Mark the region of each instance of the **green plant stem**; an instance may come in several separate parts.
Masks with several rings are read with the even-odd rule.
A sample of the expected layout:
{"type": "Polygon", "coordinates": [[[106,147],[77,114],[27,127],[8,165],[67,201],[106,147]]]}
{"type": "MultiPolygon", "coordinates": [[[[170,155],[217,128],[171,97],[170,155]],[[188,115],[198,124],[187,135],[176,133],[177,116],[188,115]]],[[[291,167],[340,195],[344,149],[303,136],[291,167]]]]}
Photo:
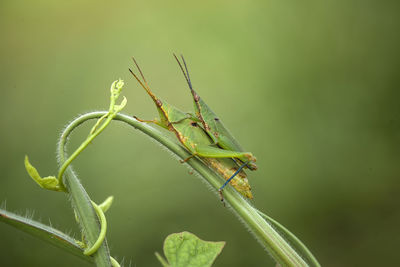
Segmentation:
{"type": "Polygon", "coordinates": [[[167,261],[158,253],[156,251],[155,255],[160,262],[163,267],[169,267],[169,265],[167,261]]]}
{"type": "Polygon", "coordinates": [[[290,242],[293,247],[298,248],[295,250],[299,251],[303,251],[302,256],[303,254],[304,258],[309,265],[319,267],[321,266],[317,260],[314,256],[309,250],[302,242],[300,239],[299,239],[292,233],[282,225],[278,222],[262,212],[258,210],[257,211],[258,213],[273,226],[275,230],[279,231],[282,235],[286,236],[291,242],[290,242]]]}
{"type": "MultiPolygon", "coordinates": [[[[256,238],[281,266],[309,266],[302,258],[278,232],[274,230],[272,226],[258,214],[257,210],[250,205],[240,194],[228,185],[224,190],[224,194],[225,200],[240,219],[246,225],[256,238]]],[[[144,123],[139,122],[132,117],[120,114],[117,114],[114,119],[126,123],[139,130],[156,140],[182,159],[187,158],[190,154],[181,146],[156,129],[144,123]]],[[[81,215],[79,219],[91,221],[84,223],[84,228],[93,232],[90,237],[93,243],[99,234],[99,229],[97,221],[97,217],[88,199],[83,199],[83,195],[87,196],[82,187],[78,194],[71,197],[77,206],[78,214],[84,213],[82,205],[86,210],[90,210],[91,214],[88,219],[81,215]]],[[[210,169],[199,159],[195,157],[186,162],[196,171],[210,184],[217,190],[223,183],[223,179],[210,169]]],[[[87,120],[100,118],[108,112],[102,111],[83,114],[70,123],[63,133],[59,146],[59,154],[62,163],[64,156],[64,146],[67,139],[72,130],[87,120]]],[[[80,182],[72,177],[68,173],[73,174],[68,166],[65,179],[66,185],[79,187],[80,182]]],[[[95,256],[102,253],[97,252],[95,256]]],[[[102,247],[107,245],[105,243],[102,247]]]]}
{"type": "MultiPolygon", "coordinates": [[[[61,177],[69,195],[73,206],[79,219],[79,221],[88,244],[95,244],[100,234],[100,223],[97,214],[94,209],[91,201],[87,193],[70,166],[65,169],[65,175],[61,177]]],[[[60,138],[58,146],[58,159],[61,166],[65,163],[66,154],[65,147],[68,137],[73,130],[87,119],[82,120],[82,116],[81,116],[69,124],[64,130],[60,138]]],[[[105,239],[99,248],[93,255],[94,261],[97,266],[106,267],[111,266],[109,248],[105,239]]],[[[105,111],[101,114],[104,115],[105,111]]]]}
{"type": "MultiPolygon", "coordinates": [[[[94,244],[98,238],[100,234],[100,226],[97,214],[94,210],[90,199],[87,193],[78,179],[70,167],[68,167],[65,174],[64,181],[69,193],[70,198],[72,202],[73,207],[79,219],[79,222],[82,228],[86,241],[89,245],[94,244]]],[[[94,261],[97,266],[106,267],[111,266],[110,260],[110,256],[108,247],[106,239],[105,239],[102,244],[97,251],[93,255],[94,261]]]]}
{"type": "MultiPolygon", "coordinates": [[[[58,176],[59,182],[62,180],[62,177],[66,169],[77,156],[95,139],[108,125],[112,120],[112,116],[109,116],[99,129],[97,129],[92,133],[89,136],[74,152],[67,160],[63,162],[62,166],[60,168],[58,176]]],[[[60,187],[64,184],[60,182],[60,187]]]]}

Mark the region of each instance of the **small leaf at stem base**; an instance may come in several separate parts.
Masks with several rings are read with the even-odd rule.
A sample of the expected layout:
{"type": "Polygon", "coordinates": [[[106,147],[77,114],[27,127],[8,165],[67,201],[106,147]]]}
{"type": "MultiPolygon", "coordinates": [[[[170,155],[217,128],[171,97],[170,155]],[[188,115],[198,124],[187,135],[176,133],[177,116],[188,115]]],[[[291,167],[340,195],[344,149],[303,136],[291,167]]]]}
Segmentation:
{"type": "Polygon", "coordinates": [[[168,261],[170,267],[184,267],[188,266],[193,267],[206,267],[212,265],[216,258],[221,252],[226,242],[216,242],[204,241],[200,239],[191,233],[187,232],[182,232],[169,235],[164,242],[164,254],[168,261]]]}

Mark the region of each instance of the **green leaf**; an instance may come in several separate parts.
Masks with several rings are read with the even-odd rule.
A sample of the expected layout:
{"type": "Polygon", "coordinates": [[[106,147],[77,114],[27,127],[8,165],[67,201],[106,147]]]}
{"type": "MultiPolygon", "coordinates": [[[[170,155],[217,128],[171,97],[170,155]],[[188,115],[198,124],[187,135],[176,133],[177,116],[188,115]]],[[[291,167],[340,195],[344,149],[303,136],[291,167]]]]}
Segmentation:
{"type": "Polygon", "coordinates": [[[175,233],[168,236],[164,242],[164,253],[168,261],[170,267],[202,267],[211,266],[215,259],[221,252],[225,244],[223,241],[217,242],[203,241],[193,234],[188,232],[184,232],[180,233],[175,233]]]}
{"type": "Polygon", "coordinates": [[[54,176],[50,176],[42,178],[37,170],[34,166],[30,164],[28,157],[29,156],[25,156],[25,160],[24,161],[26,170],[32,179],[40,186],[45,189],[56,191],[63,191],[63,189],[59,186],[59,182],[57,178],[54,176]]]}
{"type": "Polygon", "coordinates": [[[80,246],[78,241],[66,234],[58,230],[51,227],[38,222],[15,214],[6,210],[0,209],[0,222],[3,222],[42,240],[50,243],[64,250],[89,262],[93,262],[93,258],[83,254],[83,250],[80,246]]]}

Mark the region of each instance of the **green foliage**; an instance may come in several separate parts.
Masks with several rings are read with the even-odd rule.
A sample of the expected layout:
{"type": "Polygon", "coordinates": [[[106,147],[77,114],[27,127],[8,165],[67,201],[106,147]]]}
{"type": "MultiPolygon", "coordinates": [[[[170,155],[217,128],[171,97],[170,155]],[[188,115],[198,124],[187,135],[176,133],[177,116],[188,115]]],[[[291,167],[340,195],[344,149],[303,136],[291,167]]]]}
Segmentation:
{"type": "Polygon", "coordinates": [[[157,257],[164,266],[177,267],[207,267],[212,265],[216,258],[221,252],[226,242],[214,242],[201,240],[193,234],[188,232],[183,232],[179,233],[175,233],[170,235],[165,239],[163,248],[165,256],[168,262],[167,264],[158,253],[157,257]]]}
{"type": "MultiPolygon", "coordinates": [[[[60,242],[53,242],[59,247],[77,255],[76,245],[85,250],[81,252],[86,256],[93,255],[93,261],[98,266],[119,266],[118,262],[111,257],[105,240],[107,225],[104,213],[111,205],[113,198],[109,196],[104,203],[98,205],[91,200],[74,172],[69,167],[72,161],[109,125],[112,120],[120,120],[147,134],[155,139],[183,159],[192,158],[187,163],[195,170],[209,183],[218,190],[221,178],[216,170],[209,168],[202,158],[193,157],[192,153],[153,128],[129,116],[118,114],[126,104],[126,97],[119,106],[115,104],[124,83],[120,80],[114,82],[111,87],[111,100],[108,112],[93,112],[82,115],[70,123],[65,129],[60,138],[58,153],[61,166],[58,175],[58,179],[54,176],[42,178],[36,169],[29,162],[28,157],[25,158],[25,165],[29,175],[43,188],[51,190],[69,192],[77,221],[82,229],[83,241],[78,241],[66,236],[67,244],[63,246],[60,242]],[[75,128],[86,121],[97,118],[97,122],[92,128],[89,135],[70,157],[66,157],[65,148],[68,137],[75,128]]],[[[232,188],[226,188],[225,199],[232,209],[241,219],[260,242],[280,265],[301,266],[320,266],[307,249],[301,249],[300,254],[291,246],[290,241],[298,241],[288,230],[282,235],[274,229],[273,225],[282,230],[286,230],[267,216],[259,212],[236,191],[232,188]],[[307,263],[302,258],[315,260],[307,263]]],[[[163,265],[176,266],[210,266],[222,249],[224,242],[204,242],[188,232],[170,235],[165,241],[164,250],[168,263],[157,255],[163,265]]],[[[8,216],[4,212],[0,214],[3,221],[40,238],[48,242],[50,238],[64,236],[50,227],[43,226],[33,221],[27,220],[23,223],[8,216]]]]}
{"type": "MultiPolygon", "coordinates": [[[[110,100],[109,111],[99,118],[91,130],[88,136],[68,159],[64,161],[64,148],[60,149],[60,159],[62,163],[58,176],[58,180],[55,176],[51,176],[42,178],[36,168],[31,165],[27,155],[25,158],[25,168],[32,179],[40,186],[45,189],[56,191],[70,192],[73,197],[75,208],[74,210],[76,221],[82,224],[84,240],[82,242],[78,241],[81,247],[84,248],[83,254],[87,256],[92,255],[100,249],[106,236],[107,224],[104,212],[109,209],[113,201],[113,197],[108,197],[100,206],[90,200],[74,173],[70,171],[68,176],[69,182],[66,186],[63,182],[63,176],[68,167],[72,162],[110,123],[114,118],[126,105],[127,99],[124,97],[121,103],[117,106],[116,102],[122,90],[124,83],[121,79],[112,83],[110,90],[110,100]],[[92,211],[90,206],[93,206],[95,213],[91,212],[91,216],[86,212],[81,211],[86,210],[92,211]],[[97,215],[100,222],[100,230],[98,233],[98,227],[95,216],[97,215]]],[[[102,251],[97,256],[97,265],[104,266],[111,264],[114,266],[120,266],[112,257],[109,257],[109,252],[104,245],[102,251]],[[98,257],[100,255],[103,257],[98,257]]],[[[20,229],[23,225],[18,224],[13,225],[20,229]]],[[[34,225],[30,228],[35,229],[34,225]]]]}

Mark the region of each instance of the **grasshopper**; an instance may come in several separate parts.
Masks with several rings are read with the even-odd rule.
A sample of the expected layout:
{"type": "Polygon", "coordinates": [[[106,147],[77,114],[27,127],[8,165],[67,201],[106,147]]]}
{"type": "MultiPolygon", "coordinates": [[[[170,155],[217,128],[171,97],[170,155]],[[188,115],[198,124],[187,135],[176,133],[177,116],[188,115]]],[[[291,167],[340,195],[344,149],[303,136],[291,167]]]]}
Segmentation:
{"type": "MultiPolygon", "coordinates": [[[[194,100],[194,106],[197,118],[199,119],[203,126],[203,127],[215,144],[224,149],[232,151],[238,151],[243,152],[244,150],[225,126],[222,122],[217,116],[202,99],[193,88],[186,63],[183,56],[181,56],[185,70],[180,61],[174,53],[174,56],[178,63],[186,80],[194,100]]],[[[234,157],[242,163],[251,160],[246,166],[251,170],[256,170],[257,166],[253,163],[257,160],[251,153],[245,153],[247,154],[239,157],[234,157]]]]}
{"type": "Polygon", "coordinates": [[[246,163],[239,167],[237,163],[231,158],[238,158],[240,157],[251,158],[251,154],[244,152],[230,151],[217,147],[209,136],[199,124],[199,120],[188,114],[161,100],[154,95],[149,86],[139,66],[134,58],[133,59],[135,64],[140,74],[142,81],[130,68],[129,70],[131,73],[152,99],[156,106],[159,115],[159,119],[149,120],[142,120],[135,117],[138,121],[149,123],[153,123],[174,133],[180,142],[192,155],[180,162],[185,162],[195,156],[199,157],[208,167],[214,170],[224,178],[226,182],[219,190],[222,199],[222,189],[228,182],[240,193],[247,198],[252,199],[253,197],[246,173],[242,169],[246,163]]]}

